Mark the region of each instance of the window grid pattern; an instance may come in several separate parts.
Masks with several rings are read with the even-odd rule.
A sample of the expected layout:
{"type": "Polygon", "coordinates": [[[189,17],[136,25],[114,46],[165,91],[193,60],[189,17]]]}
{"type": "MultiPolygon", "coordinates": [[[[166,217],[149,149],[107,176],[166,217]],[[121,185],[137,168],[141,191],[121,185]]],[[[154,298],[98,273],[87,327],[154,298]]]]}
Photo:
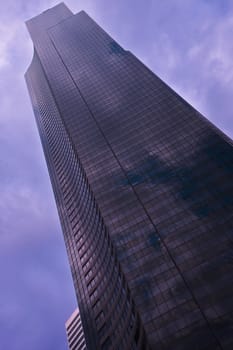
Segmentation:
{"type": "MultiPolygon", "coordinates": [[[[233,154],[231,141],[151,72],[129,52],[123,49],[83,12],[76,15],[71,15],[59,23],[51,22],[46,26],[46,35],[40,40],[36,38],[36,49],[40,57],[65,129],[88,182],[84,177],[74,175],[68,180],[66,168],[76,167],[71,154],[63,159],[60,149],[66,151],[66,142],[60,141],[59,149],[54,150],[54,159],[59,163],[57,168],[67,205],[74,241],[77,248],[86,288],[95,314],[96,327],[101,334],[105,334],[101,348],[111,349],[114,328],[119,333],[124,328],[120,321],[110,325],[109,330],[104,319],[110,315],[122,315],[134,337],[143,342],[143,332],[138,331],[138,316],[131,313],[124,315],[127,299],[119,293],[110,300],[106,292],[106,285],[111,285],[110,289],[117,290],[118,276],[114,268],[119,262],[124,275],[123,284],[138,312],[151,347],[168,350],[189,349],[209,350],[220,349],[228,350],[233,346],[232,325],[233,306],[232,293],[232,261],[233,191],[232,174],[233,154]],[[92,270],[99,260],[101,266],[108,265],[108,279],[104,279],[99,289],[95,289],[95,282],[101,278],[102,269],[92,270]],[[99,234],[95,236],[80,234],[84,227],[99,234]],[[101,218],[89,214],[97,210],[101,213],[101,218]],[[107,224],[109,235],[100,235],[107,224]],[[72,191],[74,187],[80,188],[80,192],[74,195],[72,191]],[[105,307],[101,307],[100,294],[103,298],[105,307]],[[113,248],[117,255],[109,254],[113,248]]],[[[125,340],[125,349],[130,344],[125,340]]]]}
{"type": "Polygon", "coordinates": [[[30,71],[26,77],[31,96],[32,102],[42,141],[56,198],[58,208],[62,224],[73,277],[87,342],[90,349],[107,348],[123,349],[127,346],[133,348],[141,348],[140,341],[144,337],[139,318],[136,314],[134,305],[121,270],[105,224],[99,210],[84,171],[61,118],[60,113],[37,54],[36,49],[30,71]],[[140,337],[136,343],[134,333],[138,327],[140,331],[140,337]],[[99,302],[97,307],[93,308],[97,298],[99,302]],[[100,311],[104,317],[99,318],[100,311]],[[90,280],[91,270],[93,274],[90,280]]]}

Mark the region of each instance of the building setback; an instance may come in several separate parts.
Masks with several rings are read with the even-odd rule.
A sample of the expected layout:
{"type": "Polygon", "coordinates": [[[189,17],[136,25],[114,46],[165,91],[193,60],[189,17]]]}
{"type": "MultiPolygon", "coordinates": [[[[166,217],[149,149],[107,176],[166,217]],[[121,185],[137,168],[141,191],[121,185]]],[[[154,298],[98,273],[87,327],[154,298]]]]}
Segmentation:
{"type": "Polygon", "coordinates": [[[87,346],[90,350],[103,349],[220,350],[229,350],[233,348],[233,181],[233,156],[231,140],[214,126],[147,68],[130,52],[123,49],[83,11],[75,15],[62,3],[26,22],[34,45],[34,57],[25,76],[46,159],[64,235],[87,346]]]}
{"type": "Polygon", "coordinates": [[[87,350],[86,346],[84,334],[81,320],[80,316],[79,309],[77,308],[70,317],[67,321],[65,327],[66,325],[66,331],[68,343],[69,350],[87,350]]]}

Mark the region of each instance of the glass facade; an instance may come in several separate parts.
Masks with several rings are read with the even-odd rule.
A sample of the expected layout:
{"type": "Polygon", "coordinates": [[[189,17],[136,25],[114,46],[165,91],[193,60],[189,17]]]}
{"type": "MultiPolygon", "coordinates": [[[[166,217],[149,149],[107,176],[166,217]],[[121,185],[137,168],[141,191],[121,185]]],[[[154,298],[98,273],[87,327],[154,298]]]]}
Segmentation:
{"type": "Polygon", "coordinates": [[[34,44],[34,57],[26,75],[26,79],[44,150],[60,216],[88,349],[131,349],[198,350],[233,349],[233,239],[232,235],[233,219],[233,154],[231,141],[140,62],[133,54],[123,49],[83,11],[74,16],[63,3],[26,22],[34,44]]]}

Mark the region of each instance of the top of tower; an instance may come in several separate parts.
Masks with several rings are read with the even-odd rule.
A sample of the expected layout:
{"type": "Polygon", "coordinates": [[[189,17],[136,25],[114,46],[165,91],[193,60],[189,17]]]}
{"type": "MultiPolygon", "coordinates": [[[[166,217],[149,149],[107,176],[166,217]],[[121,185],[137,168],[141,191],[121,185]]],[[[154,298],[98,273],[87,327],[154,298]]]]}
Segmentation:
{"type": "Polygon", "coordinates": [[[40,14],[33,17],[25,22],[31,37],[33,41],[35,40],[37,36],[41,34],[45,31],[50,27],[59,23],[60,22],[73,15],[72,11],[62,2],[53,7],[48,9],[44,11],[40,14]]]}

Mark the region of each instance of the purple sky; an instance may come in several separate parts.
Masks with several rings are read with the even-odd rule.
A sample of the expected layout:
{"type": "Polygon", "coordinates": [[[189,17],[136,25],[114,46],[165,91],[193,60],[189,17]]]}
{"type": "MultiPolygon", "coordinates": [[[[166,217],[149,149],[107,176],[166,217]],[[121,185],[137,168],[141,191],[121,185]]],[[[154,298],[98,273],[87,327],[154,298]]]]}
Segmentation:
{"type": "MultiPolygon", "coordinates": [[[[1,168],[0,197],[0,273],[1,277],[0,298],[0,348],[14,350],[66,350],[64,323],[76,306],[72,282],[60,227],[43,154],[23,75],[32,58],[32,46],[24,21],[55,5],[58,1],[45,1],[8,0],[1,3],[0,22],[0,164],[1,168]]],[[[75,13],[83,9],[125,48],[131,51],[197,109],[233,138],[232,106],[233,102],[233,0],[79,0],[67,0],[66,4],[75,13]]]]}

